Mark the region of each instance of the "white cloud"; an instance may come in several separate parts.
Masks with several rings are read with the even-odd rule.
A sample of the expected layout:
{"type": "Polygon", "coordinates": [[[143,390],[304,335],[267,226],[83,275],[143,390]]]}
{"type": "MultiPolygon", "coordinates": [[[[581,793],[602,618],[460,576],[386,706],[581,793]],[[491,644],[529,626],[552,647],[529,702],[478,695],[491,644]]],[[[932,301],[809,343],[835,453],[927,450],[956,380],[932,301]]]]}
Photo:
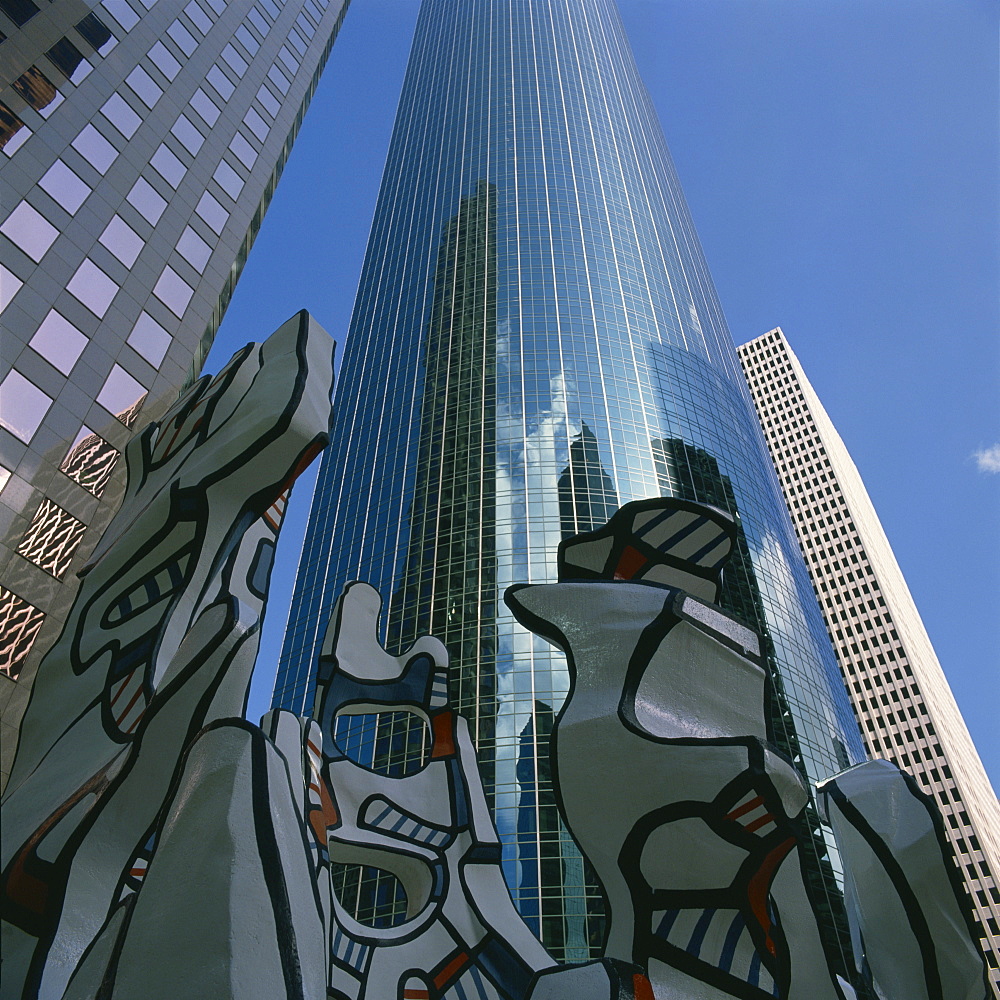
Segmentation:
{"type": "Polygon", "coordinates": [[[982,449],[976,451],[973,457],[976,459],[979,471],[991,473],[1000,473],[1000,443],[992,446],[982,449]]]}

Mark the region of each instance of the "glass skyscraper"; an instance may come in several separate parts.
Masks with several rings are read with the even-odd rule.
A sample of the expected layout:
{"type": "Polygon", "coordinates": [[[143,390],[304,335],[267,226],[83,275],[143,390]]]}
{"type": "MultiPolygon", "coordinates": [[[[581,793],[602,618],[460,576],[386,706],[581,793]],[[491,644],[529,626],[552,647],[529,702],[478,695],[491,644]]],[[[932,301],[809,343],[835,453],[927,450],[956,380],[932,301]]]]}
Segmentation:
{"type": "MultiPolygon", "coordinates": [[[[729,609],[765,635],[772,671],[770,718],[773,738],[815,780],[865,756],[732,343],[650,100],[641,83],[613,0],[423,0],[392,139],[335,401],[335,435],[320,472],[273,703],[298,711],[311,709],[314,663],[334,600],[348,580],[366,579],[383,592],[385,642],[398,648],[427,630],[446,640],[452,656],[452,702],[469,717],[504,848],[505,872],[517,906],[558,958],[585,960],[602,939],[600,892],[554,810],[547,751],[553,720],[568,690],[563,657],[519,627],[500,600],[510,583],[554,581],[556,547],[563,537],[601,525],[618,505],[643,497],[673,495],[724,505],[740,516],[741,531],[723,597],[729,609]]],[[[814,811],[808,813],[810,883],[834,952],[838,947],[837,858],[814,811]]],[[[378,738],[411,745],[411,733],[383,727],[378,738]]]]}

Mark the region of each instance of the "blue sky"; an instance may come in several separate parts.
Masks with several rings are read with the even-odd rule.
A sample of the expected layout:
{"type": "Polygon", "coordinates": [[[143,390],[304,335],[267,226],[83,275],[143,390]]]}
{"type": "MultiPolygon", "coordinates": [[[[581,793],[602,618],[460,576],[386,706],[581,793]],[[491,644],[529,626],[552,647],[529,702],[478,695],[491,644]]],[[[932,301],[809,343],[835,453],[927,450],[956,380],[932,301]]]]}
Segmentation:
{"type": "MultiPolygon", "coordinates": [[[[858,466],[995,788],[1000,784],[1000,452],[1000,380],[998,51],[1000,7],[988,0],[619,0],[640,71],[657,108],[736,343],[781,325],[858,466]]],[[[345,338],[418,5],[417,0],[354,0],[206,367],[212,373],[243,343],[261,339],[298,309],[307,307],[342,345],[345,338]]],[[[314,475],[308,473],[294,494],[283,534],[249,715],[266,711],[314,475]]]]}

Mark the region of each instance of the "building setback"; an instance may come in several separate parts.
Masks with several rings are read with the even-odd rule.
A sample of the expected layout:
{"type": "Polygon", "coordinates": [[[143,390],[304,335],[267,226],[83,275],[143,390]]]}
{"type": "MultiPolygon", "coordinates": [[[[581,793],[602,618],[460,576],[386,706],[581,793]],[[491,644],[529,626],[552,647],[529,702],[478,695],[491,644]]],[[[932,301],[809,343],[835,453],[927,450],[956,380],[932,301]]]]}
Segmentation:
{"type": "Polygon", "coordinates": [[[106,0],[99,4],[77,0],[0,0],[0,274],[3,350],[0,385],[0,703],[2,711],[2,780],[6,781],[19,722],[40,657],[58,633],[74,594],[76,576],[120,501],[125,479],[121,452],[135,430],[162,415],[185,383],[198,374],[282,171],[346,10],[348,0],[106,0]]]}
{"type": "MultiPolygon", "coordinates": [[[[557,546],[564,537],[596,528],[619,504],[665,494],[724,505],[740,517],[741,537],[726,576],[725,607],[765,635],[772,678],[769,718],[772,737],[813,781],[865,757],[719,304],[651,103],[639,78],[614,0],[425,0],[420,10],[337,390],[333,440],[322,461],[273,701],[298,713],[312,709],[316,659],[334,600],[347,581],[366,579],[383,593],[384,639],[395,648],[430,630],[450,647],[452,703],[469,718],[504,849],[504,872],[521,913],[557,957],[582,961],[599,951],[603,930],[599,890],[558,816],[548,766],[548,738],[569,684],[563,656],[518,626],[500,599],[507,585],[555,580],[557,546]]],[[[345,719],[337,741],[370,764],[419,767],[423,723],[385,712],[366,737],[364,721],[345,719]]],[[[805,852],[811,890],[840,967],[838,874],[821,819],[810,809],[805,852]]],[[[365,919],[398,920],[401,903],[391,884],[360,867],[340,890],[364,901],[365,919]]]]}
{"type": "Polygon", "coordinates": [[[872,757],[888,759],[914,777],[940,808],[954,855],[973,904],[995,996],[1000,997],[1000,807],[856,466],[780,328],[742,345],[738,351],[813,584],[868,751],[872,757]]]}

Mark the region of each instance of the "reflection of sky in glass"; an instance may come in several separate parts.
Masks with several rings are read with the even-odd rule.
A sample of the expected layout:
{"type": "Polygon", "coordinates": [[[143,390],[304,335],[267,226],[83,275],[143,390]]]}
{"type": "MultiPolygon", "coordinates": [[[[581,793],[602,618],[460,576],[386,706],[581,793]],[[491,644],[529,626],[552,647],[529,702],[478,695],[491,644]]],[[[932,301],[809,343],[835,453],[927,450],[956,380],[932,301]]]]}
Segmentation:
{"type": "Polygon", "coordinates": [[[333,442],[324,456],[276,687],[275,703],[301,711],[311,700],[311,667],[336,593],[352,578],[378,585],[387,606],[386,636],[406,638],[402,610],[437,606],[452,656],[453,694],[482,727],[478,749],[504,847],[505,872],[519,907],[538,918],[542,939],[561,956],[584,959],[601,925],[577,855],[558,823],[527,836],[523,811],[552,794],[544,763],[530,752],[542,713],[559,712],[570,681],[563,656],[515,624],[498,597],[509,583],[554,580],[556,546],[565,535],[597,526],[588,520],[598,483],[620,503],[665,493],[730,503],[742,517],[745,614],[768,623],[794,728],[779,736],[813,778],[839,769],[837,740],[862,753],[843,693],[831,692],[836,668],[746,391],[739,365],[660,132],[610,0],[511,0],[426,0],[420,14],[340,377],[333,442]],[[556,909],[537,889],[546,883],[564,887],[556,909]]]}

